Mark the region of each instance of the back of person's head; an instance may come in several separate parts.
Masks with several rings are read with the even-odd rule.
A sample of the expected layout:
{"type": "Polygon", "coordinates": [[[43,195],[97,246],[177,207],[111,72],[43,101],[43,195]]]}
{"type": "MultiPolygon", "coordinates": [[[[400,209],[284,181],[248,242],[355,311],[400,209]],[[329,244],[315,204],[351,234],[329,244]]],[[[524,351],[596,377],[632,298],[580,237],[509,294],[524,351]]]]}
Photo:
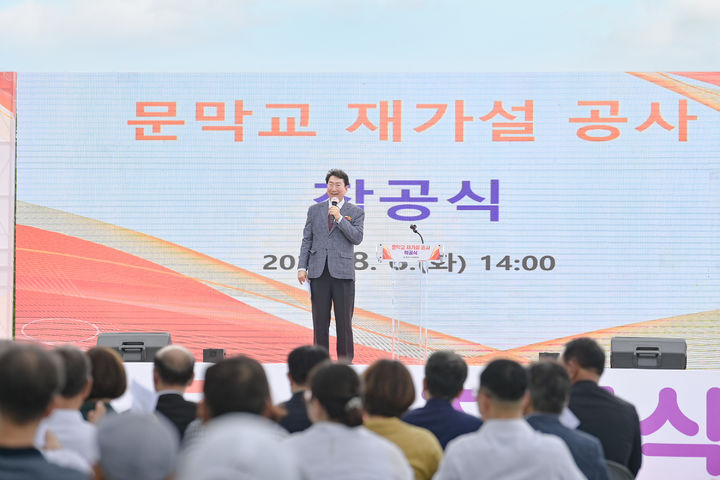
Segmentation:
{"type": "Polygon", "coordinates": [[[451,400],[458,396],[462,391],[468,372],[467,365],[461,356],[451,351],[437,351],[429,357],[425,366],[425,373],[426,387],[428,391],[433,398],[442,398],[451,400]]]}
{"type": "Polygon", "coordinates": [[[92,367],[89,357],[82,351],[75,347],[67,345],[58,347],[53,351],[61,361],[64,367],[65,376],[64,379],[64,386],[60,393],[61,397],[70,398],[75,397],[83,392],[89,380],[92,380],[92,367]]]}
{"type": "Polygon", "coordinates": [[[47,411],[55,395],[59,393],[63,386],[62,382],[64,375],[62,364],[56,356],[33,345],[13,345],[5,348],[0,354],[0,415],[17,425],[25,425],[41,419],[47,411]]]}
{"type": "Polygon", "coordinates": [[[103,478],[109,480],[164,480],[170,478],[175,469],[179,447],[179,435],[173,425],[161,415],[130,413],[106,416],[98,426],[97,439],[99,454],[98,468],[103,478]]]}
{"type": "Polygon", "coordinates": [[[602,376],[605,365],[605,354],[603,350],[595,340],[585,337],[572,340],[565,345],[565,349],[562,356],[564,364],[567,364],[572,361],[576,362],[579,367],[583,369],[592,371],[602,376]]]}
{"type": "Polygon", "coordinates": [[[312,370],[309,380],[312,397],[317,399],[331,420],[353,427],[363,424],[360,378],[352,367],[344,364],[335,364],[328,362],[320,364],[312,370]]]}
{"type": "Polygon", "coordinates": [[[557,362],[551,361],[543,361],[541,362],[533,363],[528,369],[530,399],[533,410],[537,412],[544,413],[560,414],[567,404],[569,397],[571,384],[569,376],[565,368],[557,362]]]}
{"type": "Polygon", "coordinates": [[[305,385],[307,381],[309,372],[318,364],[329,359],[329,354],[327,350],[321,346],[305,345],[294,349],[289,353],[287,361],[289,374],[294,383],[300,385],[305,385]]]}
{"type": "Polygon", "coordinates": [[[127,378],[122,359],[116,351],[106,347],[95,347],[87,351],[91,364],[93,383],[88,399],[114,399],[122,396],[126,389],[127,385],[127,378]]]}
{"type": "Polygon", "coordinates": [[[6,350],[16,345],[12,340],[4,339],[0,339],[0,354],[6,350]]]}
{"type": "Polygon", "coordinates": [[[526,370],[521,365],[514,361],[506,359],[499,359],[491,362],[484,368],[480,376],[480,391],[486,394],[495,401],[501,403],[520,403],[527,389],[528,382],[526,370]]]}
{"type": "Polygon", "coordinates": [[[376,361],[363,372],[364,394],[363,402],[366,412],[372,415],[388,417],[398,417],[405,413],[415,400],[415,390],[411,374],[405,366],[397,360],[382,359],[376,361]]]}
{"type": "Polygon", "coordinates": [[[168,385],[186,386],[192,381],[194,374],[194,369],[195,359],[191,352],[186,348],[180,345],[168,345],[159,350],[154,357],[154,367],[159,380],[168,385]]]}
{"type": "Polygon", "coordinates": [[[260,363],[249,357],[241,355],[217,362],[206,370],[204,388],[204,401],[210,417],[214,418],[227,413],[242,412],[262,415],[268,407],[270,396],[269,386],[265,372],[260,363]]]}

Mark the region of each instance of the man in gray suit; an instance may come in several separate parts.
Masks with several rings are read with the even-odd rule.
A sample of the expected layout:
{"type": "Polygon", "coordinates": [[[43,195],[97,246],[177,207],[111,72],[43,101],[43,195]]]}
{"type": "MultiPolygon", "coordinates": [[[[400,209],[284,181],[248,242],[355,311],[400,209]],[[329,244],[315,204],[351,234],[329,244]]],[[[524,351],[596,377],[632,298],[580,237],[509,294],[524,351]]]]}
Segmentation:
{"type": "Polygon", "coordinates": [[[528,369],[530,401],[525,408],[526,420],[535,430],[560,437],[567,445],[578,467],[588,480],[607,480],[611,478],[608,471],[602,446],[599,440],[595,437],[579,430],[574,430],[567,427],[560,422],[560,415],[568,403],[571,385],[569,375],[563,366],[558,363],[547,361],[533,363],[528,369]]]}
{"type": "Polygon", "coordinates": [[[340,358],[352,363],[353,349],[352,318],[354,307],[355,283],[355,270],[354,245],[359,245],[363,238],[364,211],[355,205],[345,201],[344,197],[349,188],[349,177],[343,170],[332,169],[326,174],[327,193],[330,201],[314,204],[308,209],[307,220],[304,228],[298,267],[298,280],[302,284],[309,279],[311,288],[311,298],[314,333],[314,344],[329,348],[329,330],[331,305],[334,305],[337,337],[337,353],[340,358]]]}

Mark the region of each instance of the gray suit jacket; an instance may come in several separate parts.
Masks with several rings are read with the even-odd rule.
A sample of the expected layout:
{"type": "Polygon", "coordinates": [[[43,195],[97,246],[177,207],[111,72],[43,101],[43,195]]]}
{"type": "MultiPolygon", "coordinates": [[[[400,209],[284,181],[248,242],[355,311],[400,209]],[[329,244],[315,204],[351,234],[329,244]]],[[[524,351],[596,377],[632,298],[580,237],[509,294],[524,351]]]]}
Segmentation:
{"type": "Polygon", "coordinates": [[[308,209],[307,220],[304,228],[298,267],[307,269],[309,279],[321,277],[327,259],[329,272],[332,277],[340,279],[355,279],[354,245],[359,245],[363,238],[364,211],[355,205],[345,201],[341,208],[340,213],[344,217],[340,223],[333,222],[333,230],[328,230],[328,216],[329,202],[316,203],[308,209]]]}

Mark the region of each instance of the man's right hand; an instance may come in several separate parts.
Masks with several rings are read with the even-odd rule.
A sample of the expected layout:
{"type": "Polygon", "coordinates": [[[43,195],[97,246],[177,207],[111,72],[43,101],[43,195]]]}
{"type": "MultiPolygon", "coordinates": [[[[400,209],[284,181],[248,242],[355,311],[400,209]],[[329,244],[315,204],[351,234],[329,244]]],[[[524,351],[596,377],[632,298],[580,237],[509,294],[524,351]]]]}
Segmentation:
{"type": "Polygon", "coordinates": [[[298,273],[298,280],[301,285],[307,280],[307,271],[303,270],[299,270],[298,273]]]}

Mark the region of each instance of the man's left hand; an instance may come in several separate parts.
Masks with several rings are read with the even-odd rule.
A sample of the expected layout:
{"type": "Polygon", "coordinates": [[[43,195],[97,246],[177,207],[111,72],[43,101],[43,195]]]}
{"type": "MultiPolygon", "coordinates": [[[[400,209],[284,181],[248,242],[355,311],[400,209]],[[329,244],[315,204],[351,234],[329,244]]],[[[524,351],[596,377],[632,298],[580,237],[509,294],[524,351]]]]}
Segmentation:
{"type": "Polygon", "coordinates": [[[329,209],[329,214],[333,216],[337,222],[338,221],[341,219],[340,209],[336,206],[331,206],[329,209]]]}

